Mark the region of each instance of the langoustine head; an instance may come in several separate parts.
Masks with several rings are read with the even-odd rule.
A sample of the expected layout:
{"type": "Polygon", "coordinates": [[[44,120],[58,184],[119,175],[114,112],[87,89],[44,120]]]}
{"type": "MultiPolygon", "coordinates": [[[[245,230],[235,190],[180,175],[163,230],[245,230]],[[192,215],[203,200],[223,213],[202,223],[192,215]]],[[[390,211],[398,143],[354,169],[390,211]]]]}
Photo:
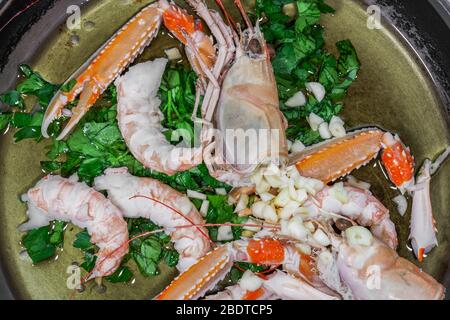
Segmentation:
{"type": "Polygon", "coordinates": [[[282,162],[287,159],[288,151],[285,130],[287,126],[286,120],[280,110],[279,105],[278,93],[267,47],[263,35],[258,26],[243,31],[236,53],[236,58],[225,76],[220,97],[215,114],[215,120],[218,131],[216,150],[224,164],[221,166],[238,173],[243,177],[250,175],[260,164],[267,163],[271,161],[282,162]]]}

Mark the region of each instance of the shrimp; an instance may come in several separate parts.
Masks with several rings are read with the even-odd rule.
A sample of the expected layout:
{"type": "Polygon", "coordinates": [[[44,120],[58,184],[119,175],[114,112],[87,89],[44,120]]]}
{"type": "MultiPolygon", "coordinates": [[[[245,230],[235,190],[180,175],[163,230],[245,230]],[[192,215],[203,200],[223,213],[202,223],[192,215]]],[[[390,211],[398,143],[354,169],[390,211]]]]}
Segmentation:
{"type": "Polygon", "coordinates": [[[161,101],[156,97],[167,61],[161,58],[131,67],[127,73],[116,80],[118,105],[118,112],[117,117],[120,130],[125,141],[130,151],[138,161],[148,168],[171,175],[179,171],[187,170],[202,163],[202,148],[186,148],[173,146],[166,138],[162,132],[163,128],[161,124],[163,117],[160,106],[161,101]]]}
{"type": "Polygon", "coordinates": [[[265,286],[269,291],[287,299],[302,296],[302,298],[309,296],[313,299],[337,299],[329,289],[322,292],[322,288],[316,288],[315,283],[308,281],[315,276],[305,261],[309,261],[305,256],[300,254],[293,246],[277,239],[265,237],[248,240],[244,239],[235,241],[218,247],[210,252],[178,277],[156,298],[157,300],[178,299],[196,299],[202,297],[227,275],[235,261],[240,261],[254,263],[261,265],[272,266],[284,265],[288,270],[285,277],[281,275],[267,282],[265,286]],[[297,290],[292,290],[293,282],[297,290]],[[285,280],[290,276],[294,279],[285,280]],[[284,297],[282,291],[286,294],[284,297]]]}
{"type": "Polygon", "coordinates": [[[93,186],[98,190],[106,190],[111,201],[120,208],[124,216],[130,218],[136,218],[141,217],[150,219],[151,221],[165,229],[166,233],[170,235],[175,248],[180,254],[180,258],[177,267],[179,271],[184,271],[207,253],[210,249],[210,244],[207,230],[203,227],[197,226],[204,223],[203,218],[187,197],[166,185],[156,180],[149,178],[143,178],[135,177],[128,173],[127,168],[107,169],[104,175],[96,178],[93,186]],[[178,228],[176,227],[189,225],[191,223],[193,228],[178,228]],[[175,213],[176,209],[180,213],[175,213]]]}
{"type": "Polygon", "coordinates": [[[444,287],[440,284],[432,277],[407,260],[401,257],[393,250],[385,245],[380,241],[375,238],[369,246],[359,245],[351,245],[346,241],[341,242],[336,248],[337,254],[337,258],[336,262],[341,279],[351,290],[355,298],[364,300],[367,299],[375,300],[392,299],[422,300],[427,299],[443,299],[444,295],[444,287]]]}
{"type": "Polygon", "coordinates": [[[79,101],[72,111],[72,116],[60,134],[57,139],[62,140],[69,134],[84,115],[95,103],[99,97],[107,88],[138,56],[152,41],[158,33],[162,23],[186,46],[186,53],[194,68],[201,78],[207,78],[217,86],[217,81],[213,76],[210,69],[215,65],[215,58],[216,49],[211,38],[204,33],[202,24],[173,3],[169,3],[165,0],[160,0],[145,7],[129,21],[118,31],[99,49],[67,80],[65,84],[75,83],[67,93],[60,89],[52,99],[45,113],[41,130],[43,136],[49,138],[48,128],[53,120],[61,116],[64,107],[74,101],[79,96],[79,101]]]}
{"type": "Polygon", "coordinates": [[[79,183],[74,178],[68,179],[53,175],[48,175],[41,180],[22,197],[23,201],[27,202],[28,206],[27,214],[30,220],[19,227],[22,232],[47,225],[53,220],[58,220],[70,222],[81,228],[86,228],[91,237],[91,241],[99,247],[96,264],[89,278],[105,277],[112,274],[120,264],[122,259],[128,252],[128,233],[127,224],[124,220],[120,210],[100,193],[89,187],[84,183],[79,183]]]}
{"type": "Polygon", "coordinates": [[[322,215],[327,213],[340,214],[353,220],[364,226],[370,227],[372,232],[380,239],[393,249],[397,249],[398,241],[395,225],[390,218],[389,211],[382,203],[375,198],[369,190],[362,189],[345,185],[342,183],[338,183],[331,187],[326,187],[321,191],[305,205],[312,210],[313,215],[322,215]]]}
{"type": "Polygon", "coordinates": [[[224,290],[216,294],[207,296],[204,298],[207,300],[274,300],[278,299],[287,300],[338,300],[338,297],[326,294],[316,289],[301,279],[291,276],[285,272],[278,270],[272,274],[265,278],[261,279],[261,286],[254,291],[243,290],[241,283],[228,287],[224,290]]]}

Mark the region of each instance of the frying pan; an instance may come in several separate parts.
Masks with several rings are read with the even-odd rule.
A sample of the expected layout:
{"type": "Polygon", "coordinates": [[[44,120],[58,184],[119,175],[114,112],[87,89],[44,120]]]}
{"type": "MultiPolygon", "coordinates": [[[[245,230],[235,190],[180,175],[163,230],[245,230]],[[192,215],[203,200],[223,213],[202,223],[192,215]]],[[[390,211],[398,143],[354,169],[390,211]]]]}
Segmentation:
{"type": "MultiPolygon", "coordinates": [[[[382,8],[382,23],[388,27],[399,43],[407,49],[417,65],[431,84],[439,102],[441,115],[435,114],[447,121],[447,130],[450,110],[450,0],[357,0],[365,7],[372,5],[377,5],[382,8]]],[[[21,63],[31,61],[54,35],[59,32],[67,17],[66,10],[71,5],[79,5],[83,7],[87,1],[75,0],[42,0],[38,1],[26,0],[0,0],[0,92],[4,92],[13,86],[17,78],[17,65],[21,63]]],[[[24,298],[16,289],[14,278],[14,272],[7,264],[6,257],[0,256],[0,299],[24,298]]],[[[450,255],[446,254],[438,263],[442,266],[435,276],[450,290],[450,255]]],[[[450,202],[450,194],[447,188],[447,196],[444,201],[450,202]]],[[[449,225],[447,221],[437,221],[445,227],[449,225]]],[[[0,244],[0,254],[6,251],[0,244]]],[[[6,172],[0,172],[1,180],[6,172]]],[[[6,213],[0,210],[1,215],[6,213]]]]}

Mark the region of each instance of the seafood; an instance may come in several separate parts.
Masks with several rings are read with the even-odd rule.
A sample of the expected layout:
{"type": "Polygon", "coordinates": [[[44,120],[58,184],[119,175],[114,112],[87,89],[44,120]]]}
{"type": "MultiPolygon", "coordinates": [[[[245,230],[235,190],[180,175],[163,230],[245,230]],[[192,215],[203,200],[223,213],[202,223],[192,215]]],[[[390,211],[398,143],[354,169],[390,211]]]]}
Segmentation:
{"type": "Polygon", "coordinates": [[[448,148],[432,163],[428,158],[424,163],[421,169],[415,186],[409,189],[413,195],[413,200],[411,221],[410,228],[410,234],[409,238],[415,254],[419,261],[422,262],[424,258],[424,255],[431,251],[438,243],[436,236],[437,229],[436,229],[431,202],[430,189],[431,175],[435,173],[448,156],[450,152],[450,148],[448,148]]]}
{"type": "Polygon", "coordinates": [[[215,49],[211,40],[203,31],[203,26],[174,4],[170,4],[165,0],[160,0],[149,5],[143,9],[124,26],[83,65],[67,80],[65,84],[74,84],[68,92],[59,90],[51,101],[45,114],[41,130],[44,137],[49,138],[47,130],[52,121],[61,116],[65,106],[72,102],[80,95],[80,99],[77,105],[72,111],[72,117],[57,139],[64,139],[103,92],[137,57],[151,42],[158,32],[162,22],[166,25],[171,32],[181,41],[188,46],[187,55],[193,66],[201,76],[209,77],[213,80],[209,71],[215,60],[215,49]]]}
{"type": "Polygon", "coordinates": [[[304,206],[310,209],[312,216],[319,216],[322,212],[338,214],[342,215],[356,221],[359,225],[370,227],[373,234],[385,243],[391,248],[395,250],[398,244],[397,235],[394,223],[390,220],[389,210],[379,201],[373,196],[369,190],[353,187],[340,183],[330,187],[326,187],[310,200],[311,201],[304,206]]]}
{"type": "Polygon", "coordinates": [[[156,97],[167,60],[162,58],[132,66],[127,73],[116,80],[118,105],[118,124],[125,142],[136,159],[149,168],[169,174],[173,174],[181,170],[186,170],[198,165],[202,162],[202,149],[179,147],[172,145],[163,134],[161,122],[164,116],[159,109],[161,101],[156,97]]]}
{"type": "MultiPolygon", "coordinates": [[[[287,142],[285,134],[287,123],[279,108],[278,94],[274,76],[265,40],[258,26],[254,27],[248,24],[248,29],[243,32],[241,42],[237,44],[236,55],[232,65],[228,71],[222,85],[222,90],[216,107],[215,116],[216,126],[220,133],[212,144],[206,148],[205,153],[212,152],[204,157],[212,175],[219,179],[231,183],[226,177],[231,171],[239,175],[241,180],[249,175],[262,163],[274,161],[282,164],[287,157],[287,142]]],[[[206,119],[210,119],[211,106],[207,107],[206,119]]]]}
{"type": "Polygon", "coordinates": [[[261,287],[253,291],[244,290],[239,284],[234,286],[227,287],[225,290],[213,295],[205,296],[206,300],[273,300],[279,299],[286,300],[338,300],[338,297],[326,294],[314,288],[303,280],[299,278],[293,277],[282,271],[278,270],[263,279],[261,287]]]}
{"type": "Polygon", "coordinates": [[[403,192],[408,187],[414,185],[414,160],[410,153],[409,149],[404,147],[397,135],[395,138],[390,133],[374,128],[367,128],[349,134],[344,137],[330,140],[313,146],[300,153],[296,154],[290,161],[291,164],[295,164],[301,175],[307,177],[318,179],[326,183],[330,183],[341,177],[366,164],[377,156],[382,148],[383,149],[381,158],[384,166],[392,182],[403,192]]]}
{"type": "MultiPolygon", "coordinates": [[[[347,299],[443,299],[444,287],[434,279],[410,262],[398,256],[396,252],[372,236],[368,230],[362,227],[353,227],[352,234],[345,232],[343,238],[334,236],[331,249],[322,249],[307,268],[302,270],[301,258],[296,264],[302,275],[308,272],[318,272],[320,278],[324,282],[310,281],[297,275],[278,271],[263,280],[260,288],[252,292],[247,292],[235,285],[216,295],[207,297],[207,299],[228,299],[232,298],[255,299],[269,298],[296,299],[338,299],[339,295],[347,299]],[[327,291],[322,288],[323,283],[329,287],[327,291]]],[[[240,240],[222,246],[212,251],[173,281],[156,299],[195,299],[201,297],[226,275],[235,261],[247,261],[267,265],[289,264],[293,256],[290,246],[283,246],[282,241],[271,238],[263,238],[246,241],[240,240]]]]}
{"type": "MultiPolygon", "coordinates": [[[[210,252],[172,282],[161,294],[156,297],[157,300],[179,300],[196,299],[204,296],[206,292],[212,289],[219,281],[223,279],[230,270],[235,261],[242,261],[271,266],[285,265],[288,269],[294,272],[289,276],[298,276],[297,281],[292,280],[286,281],[281,276],[268,283],[268,286],[278,287],[280,286],[287,290],[293,281],[303,290],[312,294],[311,298],[326,299],[335,299],[335,297],[310,286],[306,281],[299,280],[302,276],[306,279],[315,277],[309,266],[308,259],[303,256],[292,246],[274,238],[264,237],[260,239],[256,238],[249,240],[238,240],[221,246],[210,252]]],[[[302,290],[296,293],[301,294],[302,290]]]]}
{"type": "Polygon", "coordinates": [[[396,252],[379,241],[374,237],[368,246],[364,245],[350,245],[346,239],[337,243],[334,248],[337,255],[336,262],[339,273],[342,280],[351,290],[354,298],[363,300],[366,299],[375,300],[398,299],[417,299],[422,300],[443,299],[444,295],[444,287],[429,275],[407,260],[398,256],[396,252]]]}
{"type": "Polygon", "coordinates": [[[163,227],[170,236],[176,250],[179,252],[180,256],[177,267],[179,271],[184,271],[199,259],[205,255],[210,249],[210,244],[206,228],[197,225],[202,225],[204,221],[200,214],[187,197],[166,185],[156,180],[149,178],[143,178],[135,177],[128,173],[127,168],[120,168],[116,169],[107,169],[103,176],[97,177],[94,182],[96,190],[107,190],[109,198],[121,211],[124,216],[130,218],[135,218],[142,217],[150,219],[154,223],[163,227]],[[176,228],[179,226],[183,226],[193,224],[193,228],[176,228]],[[180,211],[177,213],[173,210],[180,211]]]}
{"type": "Polygon", "coordinates": [[[91,241],[99,247],[96,264],[89,278],[105,277],[112,274],[120,264],[121,260],[128,252],[128,232],[127,225],[122,216],[121,211],[100,193],[89,187],[84,183],[78,183],[76,178],[66,179],[59,176],[48,175],[41,180],[22,197],[23,201],[27,202],[29,221],[19,227],[20,231],[25,231],[47,225],[54,220],[58,220],[70,222],[82,228],[86,228],[91,237],[91,241]]]}

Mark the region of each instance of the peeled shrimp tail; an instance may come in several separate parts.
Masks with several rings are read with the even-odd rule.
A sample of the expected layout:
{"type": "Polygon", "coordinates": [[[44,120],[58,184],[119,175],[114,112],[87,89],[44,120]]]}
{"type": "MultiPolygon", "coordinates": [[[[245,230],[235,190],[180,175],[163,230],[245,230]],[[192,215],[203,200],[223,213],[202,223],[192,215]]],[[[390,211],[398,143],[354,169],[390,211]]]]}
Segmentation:
{"type": "Polygon", "coordinates": [[[126,74],[116,80],[115,84],[118,90],[118,117],[119,128],[129,149],[136,159],[147,168],[171,175],[179,171],[187,170],[198,165],[202,162],[202,148],[186,148],[173,146],[165,137],[161,123],[163,115],[160,109],[161,101],[156,97],[166,65],[168,60],[160,58],[155,60],[133,66],[126,74]]]}
{"type": "Polygon", "coordinates": [[[97,190],[106,190],[111,201],[120,208],[125,217],[136,218],[141,217],[150,219],[154,223],[164,228],[170,236],[175,248],[180,254],[179,261],[177,267],[179,271],[184,271],[209,251],[210,247],[209,239],[207,238],[208,232],[204,227],[197,226],[176,228],[182,226],[189,226],[191,223],[197,225],[204,223],[203,218],[187,197],[168,186],[155,179],[135,177],[128,173],[127,168],[107,169],[104,175],[96,178],[94,183],[97,190]],[[179,213],[163,205],[152,200],[153,198],[178,211],[179,213]],[[137,197],[137,196],[143,196],[149,198],[137,197]]]}
{"type": "Polygon", "coordinates": [[[100,193],[82,183],[56,176],[49,175],[38,182],[36,186],[28,191],[22,198],[28,205],[27,214],[29,218],[28,222],[20,226],[21,232],[47,225],[53,220],[58,220],[70,222],[81,228],[86,228],[91,237],[91,241],[99,247],[96,264],[90,278],[101,277],[111,275],[118,267],[124,255],[128,254],[128,233],[127,224],[124,220],[119,209],[100,193]]]}

